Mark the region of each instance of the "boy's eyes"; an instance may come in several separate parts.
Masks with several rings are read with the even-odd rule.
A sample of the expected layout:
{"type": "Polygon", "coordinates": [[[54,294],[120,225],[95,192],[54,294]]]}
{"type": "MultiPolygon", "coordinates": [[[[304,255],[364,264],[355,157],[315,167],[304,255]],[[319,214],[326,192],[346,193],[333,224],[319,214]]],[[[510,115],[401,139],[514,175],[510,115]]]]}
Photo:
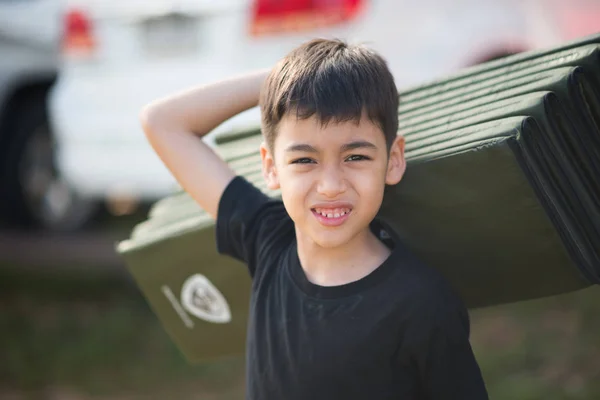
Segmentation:
{"type": "MultiPolygon", "coordinates": [[[[291,164],[309,164],[317,162],[313,159],[305,157],[301,158],[299,158],[291,161],[291,164]]],[[[350,155],[344,160],[347,161],[354,161],[371,160],[371,158],[367,156],[361,155],[350,155]]]]}
{"type": "Polygon", "coordinates": [[[314,163],[314,160],[313,160],[309,158],[298,158],[300,159],[292,160],[291,163],[294,164],[305,164],[314,163]]]}
{"type": "Polygon", "coordinates": [[[361,155],[351,155],[346,158],[347,161],[356,161],[367,160],[371,160],[371,158],[367,156],[361,155]]]}

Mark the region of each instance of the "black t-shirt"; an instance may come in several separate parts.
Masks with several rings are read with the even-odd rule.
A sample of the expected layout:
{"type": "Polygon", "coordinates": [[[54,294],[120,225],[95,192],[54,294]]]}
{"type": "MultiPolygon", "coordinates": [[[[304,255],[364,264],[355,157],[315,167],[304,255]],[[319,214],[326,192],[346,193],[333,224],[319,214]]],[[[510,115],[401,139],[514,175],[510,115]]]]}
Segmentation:
{"type": "Polygon", "coordinates": [[[488,399],[482,377],[469,342],[469,317],[464,305],[441,276],[411,255],[385,223],[376,220],[371,225],[372,231],[393,250],[388,259],[374,271],[360,280],[339,286],[325,287],[314,284],[308,280],[299,262],[294,226],[281,201],[269,198],[240,176],[236,177],[227,187],[220,201],[217,222],[217,244],[219,252],[232,256],[246,263],[253,280],[250,304],[247,343],[247,400],[342,400],[488,399]]]}

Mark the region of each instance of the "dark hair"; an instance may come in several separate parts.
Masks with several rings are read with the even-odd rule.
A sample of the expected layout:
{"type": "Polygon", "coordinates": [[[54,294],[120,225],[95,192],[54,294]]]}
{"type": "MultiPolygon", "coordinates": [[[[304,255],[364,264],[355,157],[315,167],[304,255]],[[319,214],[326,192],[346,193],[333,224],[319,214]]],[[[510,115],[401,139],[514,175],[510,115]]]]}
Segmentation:
{"type": "Polygon", "coordinates": [[[272,70],[266,79],[260,95],[260,104],[262,115],[262,130],[268,146],[272,150],[276,138],[278,125],[284,116],[294,112],[299,119],[306,119],[315,115],[324,126],[332,120],[337,123],[347,121],[359,122],[364,113],[370,120],[380,128],[385,136],[388,150],[396,137],[398,128],[398,94],[394,79],[384,59],[374,51],[359,45],[349,45],[341,40],[315,39],[300,46],[283,58],[272,70]]]}

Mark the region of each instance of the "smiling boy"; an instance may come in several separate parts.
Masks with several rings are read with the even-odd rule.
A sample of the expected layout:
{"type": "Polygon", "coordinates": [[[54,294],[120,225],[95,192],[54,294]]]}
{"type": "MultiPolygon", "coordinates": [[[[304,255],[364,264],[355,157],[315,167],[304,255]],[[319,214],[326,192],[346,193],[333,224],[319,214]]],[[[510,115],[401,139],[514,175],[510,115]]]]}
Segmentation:
{"type": "Polygon", "coordinates": [[[414,257],[403,245],[393,230],[376,216],[381,205],[385,186],[399,184],[405,171],[404,139],[397,135],[398,92],[385,62],[378,54],[362,46],[350,46],[341,41],[319,39],[308,42],[291,52],[270,71],[261,71],[185,91],[145,106],[141,118],[149,142],[182,186],[216,220],[217,250],[245,262],[253,279],[247,339],[247,400],[337,399],[487,399],[486,388],[469,342],[469,317],[464,305],[441,276],[414,257]],[[205,135],[227,119],[258,104],[261,108],[264,142],[260,148],[263,175],[270,189],[280,189],[282,200],[270,199],[234,171],[197,137],[205,135]]]}

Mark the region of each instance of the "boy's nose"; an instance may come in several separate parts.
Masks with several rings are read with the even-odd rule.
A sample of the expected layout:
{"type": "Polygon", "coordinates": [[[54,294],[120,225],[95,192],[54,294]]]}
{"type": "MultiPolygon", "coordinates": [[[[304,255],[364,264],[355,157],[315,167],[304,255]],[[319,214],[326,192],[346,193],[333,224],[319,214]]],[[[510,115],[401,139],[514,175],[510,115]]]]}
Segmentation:
{"type": "Polygon", "coordinates": [[[319,180],[317,187],[318,193],[329,198],[333,198],[346,191],[347,186],[345,177],[343,173],[338,169],[334,168],[330,168],[322,173],[319,180]]]}

